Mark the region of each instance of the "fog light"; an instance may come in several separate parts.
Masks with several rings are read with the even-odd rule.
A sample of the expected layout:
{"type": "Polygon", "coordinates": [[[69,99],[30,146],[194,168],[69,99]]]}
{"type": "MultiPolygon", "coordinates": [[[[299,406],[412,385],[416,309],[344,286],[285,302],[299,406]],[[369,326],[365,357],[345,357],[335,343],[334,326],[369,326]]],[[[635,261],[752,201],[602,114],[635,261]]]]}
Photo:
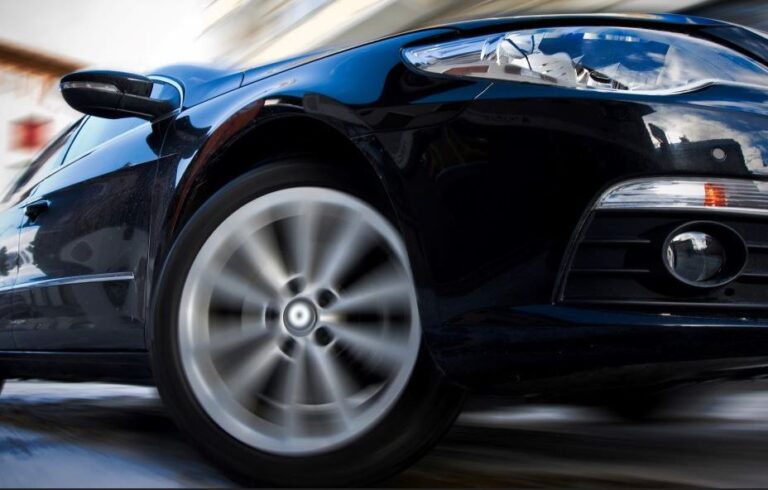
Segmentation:
{"type": "Polygon", "coordinates": [[[742,237],[730,227],[715,222],[690,222],[670,232],[663,246],[663,259],[665,267],[674,278],[686,285],[707,288],[714,288],[730,282],[740,275],[746,263],[747,249],[742,237]]]}
{"type": "Polygon", "coordinates": [[[686,282],[700,283],[710,281],[723,271],[726,260],[726,253],[722,244],[714,237],[706,233],[695,231],[681,233],[671,238],[666,250],[666,259],[669,270],[678,278],[686,282]]]}

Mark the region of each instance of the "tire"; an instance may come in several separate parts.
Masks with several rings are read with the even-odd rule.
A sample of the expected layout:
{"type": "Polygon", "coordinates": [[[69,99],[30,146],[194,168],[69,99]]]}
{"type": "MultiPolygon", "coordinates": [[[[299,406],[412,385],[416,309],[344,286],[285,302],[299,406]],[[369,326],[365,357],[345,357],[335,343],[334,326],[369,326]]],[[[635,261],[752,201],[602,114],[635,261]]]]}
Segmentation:
{"type": "Polygon", "coordinates": [[[243,483],[279,486],[335,486],[364,485],[379,481],[405,469],[432,447],[456,419],[464,394],[443,377],[423,345],[414,288],[402,240],[383,213],[356,196],[353,176],[313,161],[292,159],[272,163],[237,179],[211,197],[186,224],[169,253],[153,303],[154,321],[152,344],[153,367],[160,394],[176,423],[206,455],[243,483]],[[331,254],[345,249],[327,245],[339,230],[348,230],[347,222],[357,221],[365,232],[343,243],[355,244],[372,235],[373,251],[357,253],[359,260],[329,286],[317,278],[341,260],[353,265],[354,252],[331,254]],[[376,285],[376,306],[363,304],[372,311],[350,313],[368,284],[376,285]],[[279,240],[288,231],[314,229],[316,240],[279,240]],[[255,242],[261,243],[258,268],[249,268],[244,251],[255,242]],[[235,291],[226,286],[234,275],[252,282],[247,299],[241,299],[242,282],[235,291]],[[235,354],[228,339],[242,336],[253,335],[244,353],[235,354]],[[268,261],[263,234],[273,232],[270,251],[282,253],[282,261],[268,261]],[[391,299],[371,277],[386,277],[396,285],[391,299]],[[308,264],[316,254],[319,266],[306,268],[306,277],[295,275],[298,263],[308,264]],[[349,334],[375,331],[376,343],[349,334]],[[324,218],[323,226],[305,226],[310,215],[324,218]],[[315,245],[312,253],[299,254],[297,242],[315,245]],[[226,331],[224,317],[237,326],[226,331]]]}

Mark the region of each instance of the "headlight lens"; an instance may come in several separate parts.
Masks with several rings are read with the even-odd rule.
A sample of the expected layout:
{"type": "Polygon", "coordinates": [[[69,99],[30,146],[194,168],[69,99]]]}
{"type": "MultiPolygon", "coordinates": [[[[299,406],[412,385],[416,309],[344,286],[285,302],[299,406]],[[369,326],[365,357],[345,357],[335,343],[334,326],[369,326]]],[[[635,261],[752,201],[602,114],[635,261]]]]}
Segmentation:
{"type": "Polygon", "coordinates": [[[613,91],[655,92],[684,90],[713,82],[741,83],[768,86],[768,69],[743,55],[715,43],[681,34],[644,29],[608,27],[560,27],[523,30],[405,49],[404,54],[407,61],[418,69],[439,74],[557,85],[568,87],[613,91]]]}

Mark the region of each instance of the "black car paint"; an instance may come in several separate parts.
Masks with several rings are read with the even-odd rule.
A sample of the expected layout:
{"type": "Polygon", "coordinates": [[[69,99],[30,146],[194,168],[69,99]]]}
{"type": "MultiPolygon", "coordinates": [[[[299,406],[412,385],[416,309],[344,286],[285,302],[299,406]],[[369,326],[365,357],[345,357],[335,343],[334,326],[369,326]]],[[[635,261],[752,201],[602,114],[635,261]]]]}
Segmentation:
{"type": "MultiPolygon", "coordinates": [[[[149,310],[155,284],[170,248],[189,214],[187,207],[202,184],[224,168],[226,151],[243,139],[256,141],[277,121],[312,121],[351,143],[382,184],[408,248],[416,281],[426,342],[441,367],[459,382],[479,388],[508,389],[527,379],[638,365],[672,366],[673,375],[697,373],[697,368],[675,369],[683,361],[706,367],[767,364],[763,347],[768,338],[764,312],[690,313],[563,306],[555,298],[564,258],[581,218],[597,195],[614,182],[638,176],[703,175],[768,180],[768,89],[716,85],[688,93],[664,96],[595,92],[548,86],[428,76],[405,65],[400,55],[402,47],[465,36],[543,25],[623,25],[681,31],[719,41],[761,59],[751,44],[767,42],[757,37],[720,36],[727,24],[678,16],[557,16],[469,22],[411,33],[330,54],[323,53],[241,73],[178,67],[157,71],[183,86],[186,98],[181,112],[123,135],[49,176],[31,193],[12,205],[15,214],[0,214],[0,225],[20,219],[21,245],[35,269],[33,276],[22,272],[12,292],[0,296],[5,328],[0,331],[0,342],[12,336],[16,351],[38,351],[38,357],[55,351],[86,352],[105,361],[132,351],[141,356],[152,339],[149,310]],[[96,276],[96,282],[33,288],[28,281],[83,277],[96,276]],[[50,205],[34,224],[20,215],[26,206],[43,199],[50,205]],[[727,147],[728,157],[723,163],[707,157],[712,147],[727,147]],[[132,274],[132,280],[100,282],[97,277],[108,274],[132,274]],[[100,260],[77,260],[74,247],[93,254],[100,260]],[[688,136],[685,143],[670,143],[669,131],[688,136]]],[[[18,352],[3,366],[11,375],[18,352]]]]}

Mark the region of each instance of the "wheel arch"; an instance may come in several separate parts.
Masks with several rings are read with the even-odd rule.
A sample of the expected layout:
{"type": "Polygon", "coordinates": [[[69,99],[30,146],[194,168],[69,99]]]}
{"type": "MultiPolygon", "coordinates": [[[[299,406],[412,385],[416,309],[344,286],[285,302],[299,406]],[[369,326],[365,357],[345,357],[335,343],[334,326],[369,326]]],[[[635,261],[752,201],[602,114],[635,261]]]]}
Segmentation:
{"type": "Polygon", "coordinates": [[[289,113],[270,117],[264,121],[260,121],[222,145],[222,149],[200,165],[193,175],[186,177],[191,181],[184,196],[179,196],[177,218],[170,240],[174,239],[195,211],[214,194],[228,183],[246,173],[284,158],[308,158],[323,164],[341,167],[357,175],[360,185],[359,191],[374,193],[377,200],[387,199],[387,191],[383,181],[372,163],[346,135],[330,124],[310,115],[295,113],[289,113]]]}

